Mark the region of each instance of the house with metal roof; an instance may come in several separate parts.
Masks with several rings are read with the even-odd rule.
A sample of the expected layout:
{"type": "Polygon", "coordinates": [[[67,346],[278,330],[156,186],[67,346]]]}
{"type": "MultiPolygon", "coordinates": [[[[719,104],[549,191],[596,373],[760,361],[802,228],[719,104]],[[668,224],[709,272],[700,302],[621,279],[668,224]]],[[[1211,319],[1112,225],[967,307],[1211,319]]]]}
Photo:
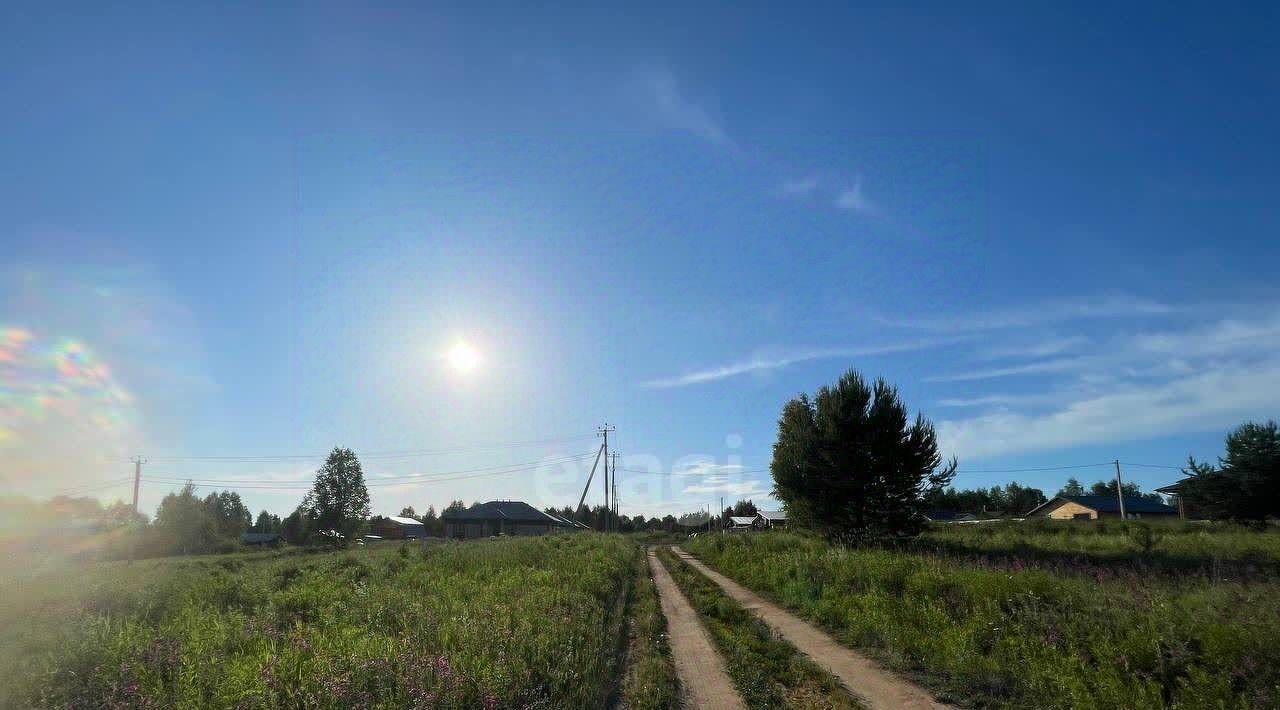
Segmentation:
{"type": "Polygon", "coordinates": [[[446,537],[467,539],[503,535],[539,535],[553,532],[576,530],[585,527],[580,524],[538,509],[522,501],[491,501],[483,503],[477,503],[464,510],[447,511],[441,517],[444,523],[446,537]]]}
{"type": "Polygon", "coordinates": [[[384,539],[412,539],[427,537],[425,525],[420,521],[413,518],[396,516],[380,517],[374,521],[371,530],[371,534],[384,539]]]}
{"type": "Polygon", "coordinates": [[[244,532],[241,536],[241,543],[247,545],[278,545],[282,539],[278,533],[258,532],[244,532]]]}
{"type": "Polygon", "coordinates": [[[748,516],[730,516],[725,526],[729,530],[748,530],[753,529],[756,521],[756,517],[748,516]]]}
{"type": "MultiPolygon", "coordinates": [[[[1115,495],[1086,495],[1082,496],[1058,496],[1028,512],[1026,518],[1046,518],[1058,520],[1092,520],[1120,517],[1120,502],[1115,495]]],[[[1179,511],[1172,506],[1138,497],[1124,496],[1124,516],[1129,519],[1164,519],[1177,517],[1179,511]]]]}
{"type": "Polygon", "coordinates": [[[759,511],[755,519],[755,524],[760,527],[767,528],[782,527],[786,527],[787,521],[787,515],[785,511],[759,511]]]}

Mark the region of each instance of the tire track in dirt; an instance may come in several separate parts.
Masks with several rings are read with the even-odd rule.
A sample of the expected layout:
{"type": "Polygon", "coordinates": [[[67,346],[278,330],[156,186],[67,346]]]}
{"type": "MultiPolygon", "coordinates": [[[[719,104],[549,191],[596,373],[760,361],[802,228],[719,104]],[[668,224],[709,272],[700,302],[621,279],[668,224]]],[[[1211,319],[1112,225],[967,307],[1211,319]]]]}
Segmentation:
{"type": "Polygon", "coordinates": [[[757,616],[782,637],[839,680],[844,687],[871,708],[889,710],[893,709],[924,710],[946,709],[953,707],[936,701],[928,691],[883,669],[870,659],[836,642],[832,637],[773,603],[765,600],[741,585],[711,569],[679,547],[672,547],[673,552],[686,562],[720,586],[726,594],[757,616]]]}
{"type": "Polygon", "coordinates": [[[695,611],[681,592],[665,567],[650,548],[647,554],[662,609],[666,619],[674,664],[684,690],[687,707],[696,709],[737,710],[745,708],[725,669],[725,664],[699,620],[695,611]]]}

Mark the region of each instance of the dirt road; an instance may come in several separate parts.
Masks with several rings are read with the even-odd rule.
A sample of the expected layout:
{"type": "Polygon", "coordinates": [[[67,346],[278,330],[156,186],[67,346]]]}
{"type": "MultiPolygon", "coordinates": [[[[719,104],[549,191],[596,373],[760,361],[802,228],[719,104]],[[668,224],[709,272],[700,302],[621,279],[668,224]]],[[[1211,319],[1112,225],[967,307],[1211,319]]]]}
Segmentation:
{"type": "Polygon", "coordinates": [[[786,640],[839,680],[845,688],[873,709],[935,709],[952,707],[936,701],[928,691],[881,668],[871,660],[839,644],[827,634],[776,605],[763,599],[741,585],[712,570],[680,548],[672,548],[676,554],[720,586],[724,592],[760,618],[786,640]]]}
{"type": "Polygon", "coordinates": [[[696,709],[731,710],[744,709],[743,704],[726,672],[724,663],[698,619],[696,612],[685,598],[666,569],[650,548],[648,558],[667,624],[674,664],[684,690],[687,707],[696,709]]]}

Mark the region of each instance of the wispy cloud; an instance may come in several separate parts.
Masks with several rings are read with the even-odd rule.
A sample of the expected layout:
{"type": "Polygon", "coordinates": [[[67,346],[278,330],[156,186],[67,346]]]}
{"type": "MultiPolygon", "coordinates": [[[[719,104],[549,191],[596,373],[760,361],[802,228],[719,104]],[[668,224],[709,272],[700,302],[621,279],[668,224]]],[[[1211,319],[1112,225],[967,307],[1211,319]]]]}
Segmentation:
{"type": "Polygon", "coordinates": [[[1009,411],[990,413],[968,419],[940,421],[937,427],[943,450],[967,459],[1101,443],[1181,432],[1219,429],[1238,423],[1240,419],[1275,410],[1280,404],[1280,361],[1273,360],[1250,367],[1207,372],[1152,385],[1124,387],[1105,394],[1084,398],[1039,414],[1009,411]]]}
{"type": "Polygon", "coordinates": [[[700,494],[723,493],[739,496],[760,495],[767,495],[771,491],[758,479],[754,479],[735,481],[725,480],[708,480],[685,487],[682,492],[686,494],[700,494]]]}
{"type": "Polygon", "coordinates": [[[1051,357],[1082,348],[1092,342],[1089,337],[1077,335],[1066,337],[1048,337],[1032,340],[1021,341],[1013,344],[989,346],[977,353],[980,358],[991,359],[1039,358],[1051,357]]]}
{"type": "Polygon", "coordinates": [[[835,198],[834,206],[840,209],[868,213],[874,210],[872,203],[866,198],[863,192],[862,180],[859,176],[852,186],[840,192],[835,198]]]}
{"type": "Polygon", "coordinates": [[[671,70],[663,68],[652,68],[639,73],[639,83],[645,98],[655,111],[659,118],[673,128],[690,134],[717,146],[732,147],[733,143],[719,119],[702,104],[688,97],[683,91],[675,75],[671,70]]]}
{"type": "Polygon", "coordinates": [[[809,177],[804,178],[785,180],[779,188],[779,193],[784,197],[796,198],[809,196],[818,189],[820,182],[817,177],[809,177]]]}
{"type": "Polygon", "coordinates": [[[803,362],[822,359],[846,357],[864,357],[927,349],[958,340],[952,338],[915,341],[875,346],[851,346],[798,349],[771,355],[759,354],[731,363],[694,371],[677,376],[648,380],[641,385],[648,388],[673,388],[705,383],[755,372],[775,370],[803,362]]]}
{"type": "Polygon", "coordinates": [[[952,374],[924,377],[925,382],[954,382],[1000,378],[1015,376],[1062,372],[1081,369],[1090,362],[1090,358],[1085,357],[1053,359],[1006,367],[981,369],[952,374]]]}
{"type": "Polygon", "coordinates": [[[1172,315],[1185,312],[1183,308],[1153,300],[1124,295],[1118,295],[1099,299],[1083,299],[1052,301],[994,310],[973,314],[953,314],[946,316],[922,318],[895,318],[875,316],[875,320],[890,326],[939,332],[954,332],[1021,328],[1073,321],[1116,319],[1172,315]]]}
{"type": "Polygon", "coordinates": [[[1244,418],[1270,416],[1280,404],[1280,306],[1254,307],[1250,318],[1225,318],[1182,329],[1119,334],[1097,342],[1091,352],[1072,357],[1043,360],[926,378],[935,382],[960,382],[1039,374],[1052,376],[1026,381],[1034,389],[1013,394],[978,394],[939,400],[939,406],[980,410],[973,416],[939,421],[938,430],[950,452],[965,457],[993,456],[1185,432],[1224,428],[1244,418]]]}

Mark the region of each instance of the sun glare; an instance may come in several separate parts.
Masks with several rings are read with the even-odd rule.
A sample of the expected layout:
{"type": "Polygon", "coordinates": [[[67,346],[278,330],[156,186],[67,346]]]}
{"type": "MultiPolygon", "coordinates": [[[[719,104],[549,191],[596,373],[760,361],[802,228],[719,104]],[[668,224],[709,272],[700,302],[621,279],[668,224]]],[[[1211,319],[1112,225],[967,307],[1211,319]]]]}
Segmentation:
{"type": "Polygon", "coordinates": [[[463,374],[470,373],[479,365],[480,357],[478,351],[468,343],[459,341],[447,352],[447,360],[452,369],[463,374]]]}

